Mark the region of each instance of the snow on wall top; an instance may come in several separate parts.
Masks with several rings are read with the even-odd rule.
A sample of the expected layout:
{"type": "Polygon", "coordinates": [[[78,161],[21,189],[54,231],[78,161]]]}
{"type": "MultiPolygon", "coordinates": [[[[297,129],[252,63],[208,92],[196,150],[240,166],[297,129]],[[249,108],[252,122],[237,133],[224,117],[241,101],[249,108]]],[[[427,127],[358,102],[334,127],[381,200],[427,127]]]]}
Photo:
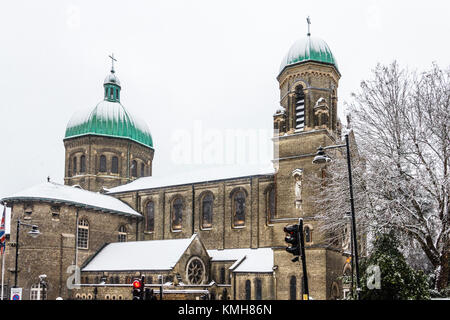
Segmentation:
{"type": "Polygon", "coordinates": [[[273,263],[274,259],[273,252],[272,248],[258,248],[254,249],[248,248],[241,248],[237,249],[209,250],[208,249],[208,253],[211,257],[213,262],[216,261],[236,261],[229,269],[235,272],[273,272],[273,263]]]}
{"type": "Polygon", "coordinates": [[[91,261],[89,261],[82,271],[116,271],[167,270],[171,270],[177,263],[183,254],[195,238],[195,233],[191,238],[187,239],[154,240],[146,241],[120,242],[108,244],[95,255],[91,261]]]}
{"type": "Polygon", "coordinates": [[[1,201],[28,200],[35,200],[54,201],[83,206],[88,208],[120,214],[136,216],[140,216],[142,215],[123,202],[111,196],[85,190],[75,187],[63,185],[52,182],[46,182],[19,192],[11,196],[1,199],[1,201]]]}
{"type": "Polygon", "coordinates": [[[143,177],[124,185],[112,188],[107,190],[107,194],[113,194],[123,192],[171,186],[199,183],[203,183],[234,178],[236,179],[250,176],[261,175],[273,175],[274,171],[273,167],[256,167],[248,168],[241,166],[232,166],[228,167],[219,167],[208,169],[192,171],[186,171],[182,173],[174,175],[158,176],[143,177]]]}

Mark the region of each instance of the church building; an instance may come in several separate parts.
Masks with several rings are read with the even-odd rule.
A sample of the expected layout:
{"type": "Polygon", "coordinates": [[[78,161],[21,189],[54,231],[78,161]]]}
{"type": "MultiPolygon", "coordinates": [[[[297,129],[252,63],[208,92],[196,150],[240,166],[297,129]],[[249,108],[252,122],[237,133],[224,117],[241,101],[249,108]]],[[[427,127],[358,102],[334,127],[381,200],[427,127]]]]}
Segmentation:
{"type": "Polygon", "coordinates": [[[250,172],[243,176],[218,170],[215,176],[190,175],[171,177],[153,177],[152,165],[155,148],[150,130],[144,120],[133,116],[121,103],[121,85],[113,65],[103,84],[103,99],[95,107],[76,113],[68,123],[63,141],[65,148],[64,185],[48,181],[0,200],[11,209],[11,233],[7,251],[5,285],[23,288],[23,299],[132,299],[132,280],[144,276],[146,287],[151,288],[159,299],[230,299],[235,300],[302,299],[303,287],[301,262],[291,262],[293,256],[286,251],[284,227],[303,218],[309,295],[314,299],[343,299],[349,286],[342,280],[349,267],[347,260],[349,254],[342,243],[329,244],[319,228],[316,207],[312,197],[315,191],[305,178],[306,173],[323,177],[326,164],[312,164],[318,147],[339,144],[341,140],[341,124],[337,116],[338,87],[341,74],[335,58],[326,42],[308,32],[307,36],[298,40],[290,47],[282,61],[277,77],[280,93],[280,104],[273,116],[275,157],[272,170],[250,172]],[[32,238],[27,235],[38,226],[40,237],[32,238]]]}

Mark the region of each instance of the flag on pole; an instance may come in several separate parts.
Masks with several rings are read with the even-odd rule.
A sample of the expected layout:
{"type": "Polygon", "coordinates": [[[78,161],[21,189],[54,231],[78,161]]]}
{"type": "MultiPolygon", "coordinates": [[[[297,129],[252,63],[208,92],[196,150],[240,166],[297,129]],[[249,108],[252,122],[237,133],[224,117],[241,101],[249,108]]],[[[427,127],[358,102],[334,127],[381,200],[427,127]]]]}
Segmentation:
{"type": "Polygon", "coordinates": [[[6,243],[5,224],[5,218],[6,210],[6,206],[4,206],[0,227],[0,252],[3,256],[4,250],[5,252],[6,243]]]}

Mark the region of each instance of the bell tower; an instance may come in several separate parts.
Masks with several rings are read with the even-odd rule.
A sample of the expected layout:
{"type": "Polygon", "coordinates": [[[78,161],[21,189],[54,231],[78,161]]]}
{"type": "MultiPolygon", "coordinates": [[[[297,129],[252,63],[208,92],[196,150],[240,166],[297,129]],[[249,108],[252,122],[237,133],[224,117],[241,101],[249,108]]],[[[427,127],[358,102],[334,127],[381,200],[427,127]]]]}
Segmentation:
{"type": "Polygon", "coordinates": [[[310,32],[308,18],[308,31],[307,36],[296,41],[291,47],[282,61],[277,79],[279,83],[281,108],[274,114],[274,137],[275,157],[274,161],[277,171],[276,183],[278,195],[283,195],[277,197],[277,214],[279,218],[302,217],[312,217],[315,213],[314,204],[309,199],[313,190],[308,190],[308,186],[304,179],[305,174],[312,172],[319,174],[321,169],[312,164],[312,160],[319,146],[333,145],[340,135],[340,123],[337,116],[337,92],[339,81],[341,76],[335,59],[329,47],[325,41],[317,37],[313,37],[310,32]]]}
{"type": "MultiPolygon", "coordinates": [[[[324,177],[325,171],[324,165],[312,164],[319,146],[336,145],[340,139],[340,124],[337,114],[337,90],[341,75],[332,52],[325,41],[310,34],[308,17],[308,31],[307,36],[296,41],[291,47],[282,61],[277,78],[280,90],[280,108],[274,115],[274,155],[276,199],[276,216],[281,224],[298,223],[298,218],[303,218],[304,240],[310,285],[310,295],[317,299],[329,299],[339,286],[339,278],[342,274],[345,258],[336,246],[332,248],[321,230],[317,216],[318,210],[315,197],[317,193],[316,186],[312,179],[324,177]]],[[[292,266],[291,257],[284,249],[275,253],[280,265],[285,263],[286,267],[280,270],[277,278],[289,278],[292,266]]],[[[282,230],[282,226],[276,225],[277,231],[282,230]]]]}

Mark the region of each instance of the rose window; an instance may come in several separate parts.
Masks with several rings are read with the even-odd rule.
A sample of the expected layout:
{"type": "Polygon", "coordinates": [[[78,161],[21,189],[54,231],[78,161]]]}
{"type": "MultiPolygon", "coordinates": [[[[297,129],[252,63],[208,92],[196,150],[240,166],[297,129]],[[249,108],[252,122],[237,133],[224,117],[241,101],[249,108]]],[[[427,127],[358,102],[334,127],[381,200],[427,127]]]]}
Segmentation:
{"type": "Polygon", "coordinates": [[[203,281],[205,274],[205,268],[202,260],[198,258],[194,257],[189,261],[187,265],[186,272],[187,278],[190,284],[201,284],[203,281]]]}

